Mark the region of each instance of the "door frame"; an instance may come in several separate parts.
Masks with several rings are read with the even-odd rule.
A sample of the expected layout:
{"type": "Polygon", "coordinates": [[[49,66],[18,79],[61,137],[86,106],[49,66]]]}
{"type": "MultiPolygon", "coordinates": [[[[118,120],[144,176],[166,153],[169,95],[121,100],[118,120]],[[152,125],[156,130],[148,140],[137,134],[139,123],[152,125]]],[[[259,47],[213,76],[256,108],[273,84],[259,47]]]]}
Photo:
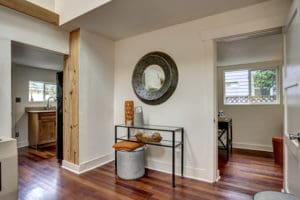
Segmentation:
{"type": "MultiPolygon", "coordinates": [[[[13,92],[13,80],[12,78],[13,74],[12,70],[13,68],[13,64],[12,60],[10,60],[11,64],[10,69],[10,96],[9,94],[10,102],[10,117],[11,123],[10,132],[10,136],[8,136],[16,139],[15,134],[16,130],[15,129],[15,121],[13,121],[13,113],[15,112],[13,109],[13,102],[16,101],[12,98],[13,92]]],[[[45,48],[38,46],[33,45],[28,43],[25,43],[14,40],[7,39],[10,43],[10,55],[12,59],[12,47],[13,43],[17,43],[35,48],[42,49],[49,52],[49,53],[52,52],[56,54],[59,54],[65,57],[69,55],[66,55],[66,54],[56,51],[55,51],[45,48]]],[[[64,68],[66,61],[65,59],[63,62],[62,71],[66,70],[64,68]]],[[[65,149],[64,144],[62,144],[63,147],[61,148],[65,149]]],[[[23,146],[19,147],[16,148],[22,148],[23,146]]],[[[62,134],[64,134],[63,132],[62,134]]]]}
{"type": "MultiPolygon", "coordinates": [[[[218,100],[219,96],[218,87],[220,87],[220,85],[217,80],[218,76],[218,69],[217,62],[215,62],[214,71],[214,82],[215,86],[214,97],[214,103],[215,109],[214,107],[215,113],[214,112],[215,117],[214,122],[215,122],[214,127],[214,131],[215,137],[217,140],[218,134],[217,120],[218,118],[217,114],[218,108],[218,100]]],[[[221,179],[220,175],[220,171],[218,168],[218,143],[216,142],[214,147],[215,151],[214,155],[216,156],[214,160],[215,160],[216,163],[214,163],[215,169],[215,181],[217,182],[221,179]]],[[[243,35],[253,34],[253,32],[244,32],[242,33],[241,33],[221,38],[214,39],[215,45],[217,49],[217,42],[230,38],[239,37],[243,35]]],[[[258,30],[254,33],[258,33],[275,29],[280,27],[273,27],[271,28],[258,30]]],[[[285,100],[283,99],[285,98],[284,93],[284,89],[282,89],[280,96],[281,99],[282,97],[281,104],[285,105],[284,104],[285,100]]],[[[278,69],[280,74],[280,70],[284,71],[285,61],[283,57],[282,66],[278,69]]],[[[279,80],[283,88],[283,73],[281,73],[279,80]]],[[[217,57],[217,51],[215,51],[215,57],[217,57]]],[[[284,114],[285,112],[285,107],[284,109],[284,114]]],[[[284,33],[281,34],[284,36],[284,33]]],[[[278,62],[280,61],[275,61],[278,62]]]]}

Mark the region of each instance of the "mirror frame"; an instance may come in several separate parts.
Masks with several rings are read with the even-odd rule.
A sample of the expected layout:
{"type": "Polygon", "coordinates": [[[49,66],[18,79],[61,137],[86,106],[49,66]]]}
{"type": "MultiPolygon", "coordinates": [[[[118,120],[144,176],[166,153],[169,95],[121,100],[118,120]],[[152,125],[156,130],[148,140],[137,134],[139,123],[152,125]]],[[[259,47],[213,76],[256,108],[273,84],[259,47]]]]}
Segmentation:
{"type": "Polygon", "coordinates": [[[177,86],[178,82],[178,70],[175,62],[170,56],[165,53],[161,52],[152,52],[147,54],[140,59],[136,65],[132,75],[132,86],[135,93],[138,98],[143,102],[150,105],[157,105],[162,103],[169,99],[174,92],[177,86]],[[160,89],[155,91],[149,91],[145,89],[143,82],[143,75],[146,68],[151,65],[157,65],[161,67],[165,75],[165,79],[164,83],[160,89]]]}

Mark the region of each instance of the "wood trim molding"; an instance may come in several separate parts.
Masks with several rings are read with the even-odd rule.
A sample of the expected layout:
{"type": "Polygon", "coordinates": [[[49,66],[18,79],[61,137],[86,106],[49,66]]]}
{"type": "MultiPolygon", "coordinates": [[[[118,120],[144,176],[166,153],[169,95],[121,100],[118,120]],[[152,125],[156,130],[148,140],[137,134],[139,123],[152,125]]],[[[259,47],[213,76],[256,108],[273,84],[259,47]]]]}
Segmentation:
{"type": "Polygon", "coordinates": [[[46,9],[39,6],[28,1],[22,0],[0,0],[0,5],[4,6],[17,11],[24,14],[34,17],[41,20],[58,26],[59,24],[59,16],[58,14],[46,9]]]}
{"type": "Polygon", "coordinates": [[[69,55],[65,57],[64,71],[63,80],[63,127],[63,148],[64,150],[63,155],[63,159],[69,162],[74,164],[79,165],[79,64],[80,42],[80,30],[78,29],[70,32],[70,51],[69,55]]]}

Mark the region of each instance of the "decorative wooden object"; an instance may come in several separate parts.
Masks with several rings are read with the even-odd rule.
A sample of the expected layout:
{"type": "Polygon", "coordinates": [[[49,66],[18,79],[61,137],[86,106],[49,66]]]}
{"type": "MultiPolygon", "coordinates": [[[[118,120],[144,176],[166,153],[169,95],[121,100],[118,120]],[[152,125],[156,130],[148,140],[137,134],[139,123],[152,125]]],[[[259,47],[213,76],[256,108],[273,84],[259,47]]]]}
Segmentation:
{"type": "Polygon", "coordinates": [[[63,151],[64,160],[79,165],[79,73],[79,68],[80,34],[80,29],[76,29],[70,33],[70,54],[65,57],[63,88],[64,92],[63,97],[63,106],[64,110],[63,115],[63,145],[64,153],[63,151]]]}
{"type": "Polygon", "coordinates": [[[134,102],[132,101],[125,101],[125,124],[128,125],[134,125],[134,102]]]}
{"type": "Polygon", "coordinates": [[[29,119],[28,120],[29,145],[37,149],[39,144],[40,145],[48,144],[56,142],[56,113],[54,112],[49,112],[45,113],[41,112],[35,112],[33,113],[29,112],[28,115],[29,119]]]}
{"type": "Polygon", "coordinates": [[[156,132],[154,133],[150,136],[147,136],[143,133],[137,133],[135,136],[138,142],[160,142],[162,139],[161,135],[159,134],[161,133],[156,132]]]}
{"type": "Polygon", "coordinates": [[[58,14],[39,6],[28,1],[22,0],[0,0],[0,5],[4,6],[17,11],[24,14],[34,17],[41,20],[58,26],[59,24],[59,16],[58,14]]]}

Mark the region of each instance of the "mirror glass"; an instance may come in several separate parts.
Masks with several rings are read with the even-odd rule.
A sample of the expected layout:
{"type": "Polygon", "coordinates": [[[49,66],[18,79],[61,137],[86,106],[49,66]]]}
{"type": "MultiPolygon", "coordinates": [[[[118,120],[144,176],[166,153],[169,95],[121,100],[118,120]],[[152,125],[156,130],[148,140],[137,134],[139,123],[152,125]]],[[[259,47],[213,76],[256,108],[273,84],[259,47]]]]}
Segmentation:
{"type": "Polygon", "coordinates": [[[163,87],[165,80],[165,74],[163,68],[158,65],[152,64],[154,65],[150,65],[144,70],[143,77],[143,82],[144,86],[147,91],[157,91],[163,87]]]}

